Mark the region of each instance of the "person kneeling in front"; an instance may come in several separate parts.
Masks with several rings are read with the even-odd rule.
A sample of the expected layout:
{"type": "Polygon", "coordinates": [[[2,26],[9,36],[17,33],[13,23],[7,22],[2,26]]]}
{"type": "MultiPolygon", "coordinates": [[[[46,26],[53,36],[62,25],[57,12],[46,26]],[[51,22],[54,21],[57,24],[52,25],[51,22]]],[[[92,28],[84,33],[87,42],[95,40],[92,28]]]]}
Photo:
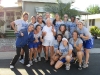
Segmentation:
{"type": "Polygon", "coordinates": [[[30,67],[29,60],[28,61],[29,57],[29,53],[28,44],[29,41],[33,41],[33,35],[32,31],[33,29],[33,25],[29,25],[28,28],[29,29],[24,29],[20,31],[20,32],[15,35],[17,35],[16,44],[16,54],[10,64],[10,68],[14,68],[14,67],[20,56],[21,49],[22,47],[25,52],[25,60],[24,65],[27,65],[25,66],[30,67]]]}
{"type": "Polygon", "coordinates": [[[73,48],[71,44],[69,44],[67,39],[65,38],[63,38],[61,43],[59,47],[59,49],[57,53],[61,56],[55,65],[55,69],[59,69],[61,67],[65,64],[66,64],[66,70],[70,70],[70,63],[72,55],[72,52],[73,48]]]}

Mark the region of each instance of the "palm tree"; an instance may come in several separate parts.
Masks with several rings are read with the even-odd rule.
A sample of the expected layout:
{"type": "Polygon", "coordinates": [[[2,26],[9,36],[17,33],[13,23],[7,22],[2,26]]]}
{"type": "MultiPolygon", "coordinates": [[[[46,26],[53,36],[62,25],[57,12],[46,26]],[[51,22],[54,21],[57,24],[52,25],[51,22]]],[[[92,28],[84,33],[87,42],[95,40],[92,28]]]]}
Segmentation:
{"type": "Polygon", "coordinates": [[[45,11],[49,12],[54,14],[57,13],[61,16],[62,19],[64,15],[64,14],[68,14],[69,17],[74,16],[75,16],[79,15],[77,10],[73,9],[75,8],[71,9],[71,3],[66,3],[68,4],[64,3],[63,3],[59,0],[57,0],[57,4],[53,5],[52,5],[49,4],[45,5],[45,11]]]}

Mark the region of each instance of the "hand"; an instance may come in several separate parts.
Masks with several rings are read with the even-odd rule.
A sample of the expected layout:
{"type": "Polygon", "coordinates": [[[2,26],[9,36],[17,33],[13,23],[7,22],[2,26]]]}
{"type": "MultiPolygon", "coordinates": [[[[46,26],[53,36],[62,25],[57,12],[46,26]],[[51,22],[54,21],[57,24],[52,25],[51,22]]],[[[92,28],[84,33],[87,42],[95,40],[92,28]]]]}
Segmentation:
{"type": "Polygon", "coordinates": [[[24,35],[21,31],[21,36],[25,36],[24,35]]]}
{"type": "Polygon", "coordinates": [[[62,60],[60,59],[64,58],[62,55],[59,59],[62,60]]]}
{"type": "Polygon", "coordinates": [[[54,32],[54,28],[53,26],[51,31],[54,32]]]}
{"type": "Polygon", "coordinates": [[[43,32],[43,35],[46,36],[46,32],[43,32]]]}
{"type": "Polygon", "coordinates": [[[83,34],[80,34],[81,39],[83,36],[83,34]]]}
{"type": "Polygon", "coordinates": [[[18,33],[17,29],[14,33],[18,33]]]}
{"type": "Polygon", "coordinates": [[[74,47],[76,47],[76,44],[74,42],[74,47]]]}

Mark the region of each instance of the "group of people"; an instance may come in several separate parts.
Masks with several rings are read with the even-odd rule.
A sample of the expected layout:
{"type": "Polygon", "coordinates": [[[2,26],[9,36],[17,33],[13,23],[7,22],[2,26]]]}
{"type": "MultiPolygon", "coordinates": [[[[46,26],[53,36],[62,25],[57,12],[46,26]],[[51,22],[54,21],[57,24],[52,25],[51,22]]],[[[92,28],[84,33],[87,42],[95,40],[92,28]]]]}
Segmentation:
{"type": "Polygon", "coordinates": [[[45,62],[48,62],[49,59],[50,61],[50,65],[55,67],[55,69],[58,69],[64,65],[66,66],[66,70],[70,70],[70,64],[73,60],[74,62],[77,60],[79,64],[78,69],[81,70],[83,69],[81,68],[87,68],[89,63],[89,54],[91,47],[92,49],[93,43],[92,36],[87,28],[85,27],[83,22],[77,19],[73,16],[71,17],[71,21],[68,21],[68,16],[69,15],[65,14],[63,19],[62,21],[59,14],[55,14],[55,18],[50,18],[50,13],[48,12],[46,12],[45,17],[44,19],[41,15],[32,16],[31,18],[31,22],[28,22],[28,18],[29,14],[25,12],[24,12],[22,16],[22,19],[19,19],[12,22],[11,25],[15,32],[16,38],[16,54],[10,64],[10,68],[14,68],[15,65],[19,58],[20,56],[20,62],[28,67],[29,67],[32,65],[34,60],[36,62],[41,61],[41,53],[43,49],[45,60],[45,62]],[[83,56],[84,58],[84,63],[83,60],[83,56]],[[25,58],[24,56],[25,54],[25,58]],[[49,58],[50,56],[50,59],[49,58]]]}

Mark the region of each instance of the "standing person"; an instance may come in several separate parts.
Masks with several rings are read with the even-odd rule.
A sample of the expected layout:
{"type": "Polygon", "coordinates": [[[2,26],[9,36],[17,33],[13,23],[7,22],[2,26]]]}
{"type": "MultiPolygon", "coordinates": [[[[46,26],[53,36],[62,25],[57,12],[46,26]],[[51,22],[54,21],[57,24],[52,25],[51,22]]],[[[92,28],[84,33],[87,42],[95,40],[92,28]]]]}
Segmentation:
{"type": "Polygon", "coordinates": [[[59,69],[60,68],[66,63],[66,70],[70,70],[70,63],[72,55],[72,51],[73,49],[71,44],[68,44],[68,40],[65,38],[63,38],[61,44],[60,42],[59,50],[57,50],[57,54],[58,53],[60,57],[56,64],[55,65],[55,69],[59,69]]]}
{"type": "Polygon", "coordinates": [[[31,22],[28,24],[33,24],[33,27],[36,22],[36,17],[34,16],[31,17],[31,22]]]}
{"type": "Polygon", "coordinates": [[[36,31],[35,36],[36,36],[38,40],[37,44],[38,44],[37,50],[38,54],[38,61],[41,61],[41,57],[42,45],[41,38],[42,36],[41,25],[37,25],[35,29],[35,33],[36,31]]]}
{"type": "Polygon", "coordinates": [[[58,62],[59,57],[60,58],[59,54],[57,54],[57,50],[59,50],[59,47],[63,37],[61,34],[58,34],[57,36],[57,40],[54,40],[54,53],[51,59],[50,64],[50,65],[54,65],[57,60],[58,62]]]}
{"type": "Polygon", "coordinates": [[[38,16],[37,21],[34,25],[35,29],[37,25],[40,25],[41,27],[41,31],[45,25],[45,21],[44,23],[43,18],[42,16],[38,16]]]}
{"type": "Polygon", "coordinates": [[[87,68],[88,66],[89,58],[89,54],[91,47],[92,49],[93,43],[93,42],[91,34],[87,28],[85,27],[84,26],[83,22],[81,21],[78,22],[78,26],[77,30],[81,39],[83,40],[83,45],[85,52],[86,56],[85,54],[85,63],[83,64],[83,68],[87,68]]]}
{"type": "Polygon", "coordinates": [[[79,63],[79,65],[78,69],[81,70],[82,70],[82,58],[84,55],[83,51],[84,53],[83,48],[83,41],[79,38],[78,37],[78,32],[76,31],[74,31],[72,37],[69,41],[69,42],[73,47],[73,57],[78,59],[79,63]]]}
{"type": "Polygon", "coordinates": [[[68,39],[69,39],[69,32],[70,31],[66,30],[66,28],[65,24],[61,24],[58,31],[57,30],[57,34],[62,34],[63,36],[64,37],[68,39]]]}
{"type": "Polygon", "coordinates": [[[46,26],[44,26],[42,31],[43,35],[43,38],[44,40],[42,44],[44,45],[42,46],[45,46],[46,55],[45,59],[46,63],[48,60],[48,56],[49,48],[50,46],[50,58],[51,58],[54,52],[53,48],[54,44],[53,46],[54,42],[53,43],[54,39],[55,34],[56,36],[56,31],[52,25],[52,23],[50,19],[48,18],[46,21],[46,26]]]}
{"type": "Polygon", "coordinates": [[[60,18],[59,14],[55,14],[55,19],[53,20],[53,24],[56,30],[57,31],[58,31],[61,24],[64,24],[62,20],[60,18]]]}
{"type": "Polygon", "coordinates": [[[46,12],[44,20],[45,23],[48,18],[53,22],[53,18],[50,17],[50,13],[48,12],[46,12]]]}
{"type": "Polygon", "coordinates": [[[68,20],[68,15],[66,14],[64,14],[64,20],[63,21],[66,26],[66,29],[69,31],[70,22],[68,20]]]}
{"type": "Polygon", "coordinates": [[[70,24],[69,28],[70,34],[70,36],[71,38],[73,33],[76,29],[77,31],[77,26],[75,21],[76,19],[77,18],[73,16],[72,15],[70,24]]]}
{"type": "Polygon", "coordinates": [[[29,25],[27,29],[25,29],[21,30],[18,34],[17,32],[16,46],[16,54],[10,64],[10,68],[14,68],[14,67],[16,63],[19,58],[21,50],[21,48],[24,50],[25,54],[25,60],[24,65],[27,65],[25,66],[30,67],[29,60],[28,61],[29,57],[29,52],[28,45],[27,45],[29,41],[33,41],[33,35],[32,31],[33,29],[33,25],[29,25]]]}
{"type": "MultiPolygon", "coordinates": [[[[28,26],[28,15],[30,15],[26,12],[25,11],[22,15],[22,19],[14,20],[16,21],[11,22],[11,26],[14,30],[16,34],[17,33],[22,29],[26,29],[28,26]]],[[[20,62],[23,63],[24,63],[24,59],[23,58],[24,54],[24,50],[21,50],[21,55],[20,62]]]]}

